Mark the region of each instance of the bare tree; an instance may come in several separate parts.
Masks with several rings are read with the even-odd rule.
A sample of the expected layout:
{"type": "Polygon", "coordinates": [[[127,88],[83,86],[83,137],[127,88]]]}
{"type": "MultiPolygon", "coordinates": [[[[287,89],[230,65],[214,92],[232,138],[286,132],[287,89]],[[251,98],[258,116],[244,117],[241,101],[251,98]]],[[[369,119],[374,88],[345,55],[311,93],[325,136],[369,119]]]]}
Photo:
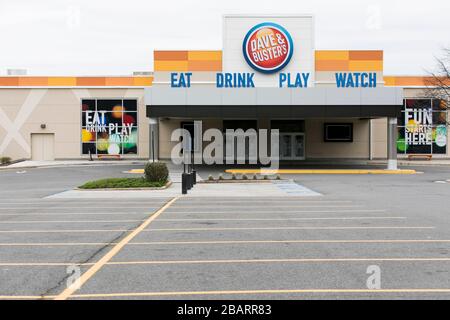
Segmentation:
{"type": "Polygon", "coordinates": [[[443,100],[447,102],[447,108],[449,107],[450,95],[450,48],[445,48],[441,57],[436,57],[437,66],[436,70],[432,72],[429,72],[430,76],[426,81],[427,88],[426,91],[427,96],[429,97],[443,100]]]}

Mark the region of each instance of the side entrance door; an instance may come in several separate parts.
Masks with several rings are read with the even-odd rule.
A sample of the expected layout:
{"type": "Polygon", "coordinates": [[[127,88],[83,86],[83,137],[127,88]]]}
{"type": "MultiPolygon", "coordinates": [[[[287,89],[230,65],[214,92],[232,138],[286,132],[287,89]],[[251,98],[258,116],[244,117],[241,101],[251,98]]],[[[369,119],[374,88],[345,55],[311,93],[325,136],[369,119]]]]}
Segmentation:
{"type": "Polygon", "coordinates": [[[54,134],[31,134],[31,159],[34,161],[49,161],[54,160],[54,134]]]}

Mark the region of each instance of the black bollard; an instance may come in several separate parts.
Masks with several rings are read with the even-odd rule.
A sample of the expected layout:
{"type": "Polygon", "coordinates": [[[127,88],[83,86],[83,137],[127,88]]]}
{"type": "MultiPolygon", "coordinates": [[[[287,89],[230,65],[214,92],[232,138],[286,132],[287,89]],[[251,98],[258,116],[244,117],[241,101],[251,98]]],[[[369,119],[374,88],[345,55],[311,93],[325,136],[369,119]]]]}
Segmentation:
{"type": "Polygon", "coordinates": [[[188,188],[187,184],[188,184],[187,180],[189,175],[185,173],[182,174],[182,180],[181,178],[182,182],[181,184],[182,186],[182,194],[187,194],[188,188]]]}
{"type": "Polygon", "coordinates": [[[193,185],[196,185],[197,181],[196,180],[196,170],[193,170],[192,173],[193,177],[192,175],[193,181],[193,185]]]}
{"type": "Polygon", "coordinates": [[[188,188],[189,190],[192,189],[193,185],[192,172],[188,173],[188,178],[187,176],[188,184],[188,188]]]}

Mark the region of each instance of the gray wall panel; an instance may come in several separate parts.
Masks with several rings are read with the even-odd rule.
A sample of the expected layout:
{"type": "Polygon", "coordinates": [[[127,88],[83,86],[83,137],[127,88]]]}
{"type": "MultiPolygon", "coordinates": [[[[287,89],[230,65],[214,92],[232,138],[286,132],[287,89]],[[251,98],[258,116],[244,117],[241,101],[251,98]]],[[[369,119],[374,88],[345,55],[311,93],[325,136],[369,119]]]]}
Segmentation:
{"type": "Polygon", "coordinates": [[[318,105],[326,105],[326,96],[327,88],[314,88],[313,90],[309,89],[291,89],[292,105],[301,105],[305,106],[318,105]]]}
{"type": "Polygon", "coordinates": [[[291,90],[284,88],[257,88],[257,105],[291,105],[292,103],[291,94],[291,90]]]}
{"type": "Polygon", "coordinates": [[[395,88],[378,88],[377,90],[373,90],[373,88],[369,88],[361,91],[361,105],[396,105],[397,97],[395,88]]]}
{"type": "Polygon", "coordinates": [[[222,96],[222,105],[257,105],[257,100],[256,95],[257,93],[255,88],[235,88],[237,89],[229,88],[220,89],[222,96]]]}
{"type": "Polygon", "coordinates": [[[187,89],[181,88],[174,88],[159,86],[154,88],[153,86],[151,96],[151,101],[150,105],[187,105],[186,93],[187,89]]]}
{"type": "Polygon", "coordinates": [[[186,90],[186,103],[184,104],[191,105],[222,105],[222,91],[214,87],[208,86],[196,86],[186,90]]]}
{"type": "Polygon", "coordinates": [[[327,88],[326,93],[326,105],[361,105],[361,89],[345,88],[327,88]]]}

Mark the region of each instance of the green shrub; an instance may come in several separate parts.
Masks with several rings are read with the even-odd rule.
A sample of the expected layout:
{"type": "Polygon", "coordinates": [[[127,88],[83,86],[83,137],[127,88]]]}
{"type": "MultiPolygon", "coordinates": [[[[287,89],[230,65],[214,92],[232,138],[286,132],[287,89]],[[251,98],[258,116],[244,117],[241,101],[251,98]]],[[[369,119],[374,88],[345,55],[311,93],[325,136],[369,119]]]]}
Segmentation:
{"type": "Polygon", "coordinates": [[[209,175],[208,178],[209,181],[214,181],[214,177],[211,175],[209,175]]]}
{"type": "Polygon", "coordinates": [[[258,179],[256,174],[253,175],[253,180],[257,180],[258,179]]]}
{"type": "Polygon", "coordinates": [[[104,179],[93,181],[88,182],[78,188],[83,189],[114,189],[119,188],[117,189],[138,188],[153,188],[157,187],[157,188],[166,186],[164,182],[148,182],[145,178],[142,177],[138,178],[114,178],[104,179]]]}
{"type": "Polygon", "coordinates": [[[232,176],[232,180],[236,180],[237,178],[236,174],[233,173],[232,176]]]}
{"type": "Polygon", "coordinates": [[[246,174],[245,173],[242,177],[243,180],[248,180],[248,178],[246,174]]]}
{"type": "Polygon", "coordinates": [[[218,180],[224,180],[224,178],[222,174],[219,174],[218,180]]]}
{"type": "Polygon", "coordinates": [[[144,172],[145,172],[145,179],[150,182],[162,182],[166,183],[168,180],[169,175],[169,171],[166,164],[162,162],[150,162],[146,164],[144,172]]]}
{"type": "Polygon", "coordinates": [[[269,177],[266,175],[264,175],[263,178],[265,180],[269,180],[269,177]]]}
{"type": "Polygon", "coordinates": [[[1,164],[6,165],[4,164],[9,164],[11,162],[11,158],[9,157],[1,157],[0,160],[1,164]]]}

